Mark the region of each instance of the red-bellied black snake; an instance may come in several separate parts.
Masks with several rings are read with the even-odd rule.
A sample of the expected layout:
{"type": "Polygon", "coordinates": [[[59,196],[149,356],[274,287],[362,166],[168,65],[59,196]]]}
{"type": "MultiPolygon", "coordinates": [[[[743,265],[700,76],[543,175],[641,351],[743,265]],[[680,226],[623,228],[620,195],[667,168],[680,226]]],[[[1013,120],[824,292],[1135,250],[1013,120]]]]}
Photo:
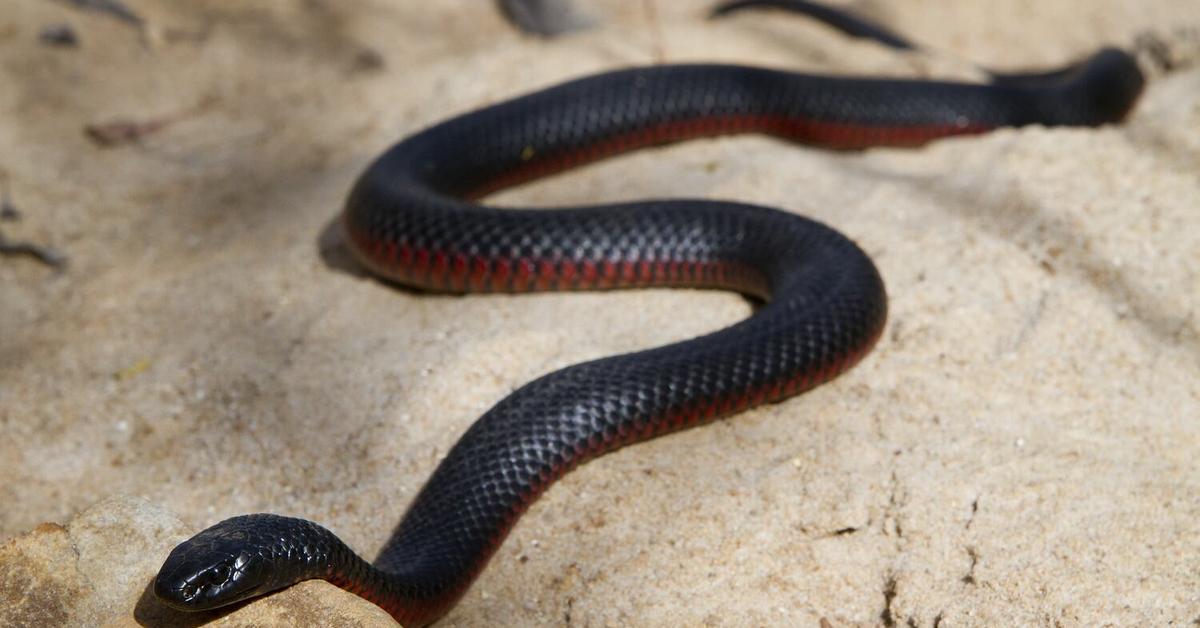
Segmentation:
{"type": "Polygon", "coordinates": [[[686,286],[735,290],[766,301],[751,317],[727,329],[675,344],[575,365],[535,379],[503,399],[472,425],[436,468],[373,565],[363,561],[327,529],[304,520],[264,514],[230,518],[196,535],[172,551],[155,581],[156,596],[174,607],[193,610],[217,607],[316,577],[328,580],[380,605],[406,626],[433,622],[459,599],[529,504],[552,482],[576,465],[621,446],[789,397],[835,377],[863,357],[879,337],[887,315],[884,285],[871,260],[850,240],[822,224],[779,210],[730,202],[673,199],[540,210],[489,207],[471,201],[494,190],[635,148],[696,137],[738,133],[760,133],[833,148],[920,144],[936,138],[1022,125],[1098,125],[1123,119],[1141,91],[1143,80],[1131,56],[1108,48],[1069,68],[1044,74],[999,76],[990,84],[819,76],[732,65],[670,65],[622,70],[582,78],[441,122],[398,143],[367,169],[350,193],[341,222],[351,248],[362,264],[381,277],[421,289],[455,292],[512,292],[686,286]]]}

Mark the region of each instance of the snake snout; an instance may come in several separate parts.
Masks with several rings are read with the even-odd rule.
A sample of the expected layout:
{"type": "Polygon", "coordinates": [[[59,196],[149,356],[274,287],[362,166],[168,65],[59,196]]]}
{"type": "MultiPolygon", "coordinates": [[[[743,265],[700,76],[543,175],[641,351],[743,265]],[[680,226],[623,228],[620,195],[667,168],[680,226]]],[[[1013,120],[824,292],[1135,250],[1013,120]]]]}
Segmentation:
{"type": "Polygon", "coordinates": [[[168,606],[183,610],[203,610],[224,605],[247,597],[244,593],[248,583],[239,582],[241,573],[236,557],[199,558],[191,557],[182,561],[174,552],[164,564],[154,581],[154,595],[168,606]]]}
{"type": "Polygon", "coordinates": [[[1139,67],[1136,59],[1124,51],[1112,48],[1100,50],[1081,66],[1081,78],[1079,82],[1084,90],[1084,110],[1090,112],[1092,124],[1114,123],[1123,120],[1131,110],[1145,87],[1145,78],[1139,67]]]}
{"type": "Polygon", "coordinates": [[[246,599],[261,592],[265,579],[262,567],[255,554],[245,551],[246,534],[239,521],[226,521],[211,527],[174,548],[162,565],[154,583],[154,594],[160,601],[174,608],[191,611],[211,609],[246,599]]]}
{"type": "Polygon", "coordinates": [[[258,514],[230,518],[207,528],[174,548],[164,562],[154,582],[154,593],[164,604],[180,610],[194,611],[207,610],[239,602],[298,582],[322,571],[325,564],[310,551],[318,542],[320,534],[330,534],[318,526],[299,520],[267,514],[258,514]]]}

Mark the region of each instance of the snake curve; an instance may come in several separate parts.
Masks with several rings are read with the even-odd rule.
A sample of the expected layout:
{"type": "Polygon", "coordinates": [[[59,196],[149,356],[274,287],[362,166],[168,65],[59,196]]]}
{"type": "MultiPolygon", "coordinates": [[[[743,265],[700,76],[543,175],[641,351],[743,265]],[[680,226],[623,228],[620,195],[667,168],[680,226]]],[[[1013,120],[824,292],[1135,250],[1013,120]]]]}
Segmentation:
{"type": "Polygon", "coordinates": [[[173,549],[155,580],[154,594],[171,607],[204,611],[308,580],[320,577],[376,603],[405,626],[423,626],[442,616],[463,595],[528,505],[558,477],[591,458],[622,446],[793,396],[847,370],[870,350],[884,327],[887,306],[883,282],[871,260],[849,239],[816,222],[780,210],[726,201],[671,199],[539,210],[485,206],[474,200],[496,190],[632,149],[706,136],[754,132],[833,149],[918,145],[937,138],[1021,125],[1098,125],[1122,120],[1137,99],[1144,82],[1132,57],[1116,49],[1103,49],[1080,63],[1025,83],[1010,78],[991,84],[822,76],[734,65],[665,65],[600,73],[484,108],[429,127],[395,145],[371,164],[352,189],[341,218],[353,254],[376,275],[407,286],[442,292],[514,292],[678,286],[735,290],[766,302],[750,318],[708,335],[662,347],[581,363],[537,378],[498,402],[470,427],[439,464],[372,565],[358,556],[328,530],[305,520],[269,514],[236,516],[205,530],[173,549]]]}

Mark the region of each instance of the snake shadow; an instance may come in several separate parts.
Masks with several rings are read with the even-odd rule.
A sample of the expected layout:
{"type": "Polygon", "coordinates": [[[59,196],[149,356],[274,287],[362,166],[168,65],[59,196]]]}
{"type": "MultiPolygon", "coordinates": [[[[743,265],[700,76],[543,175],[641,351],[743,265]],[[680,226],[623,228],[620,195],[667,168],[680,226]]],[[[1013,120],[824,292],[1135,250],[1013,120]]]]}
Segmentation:
{"type": "Polygon", "coordinates": [[[319,233],[315,243],[320,259],[330,269],[357,278],[366,279],[375,277],[361,266],[350,251],[341,228],[339,219],[336,215],[330,219],[319,233]]]}
{"type": "Polygon", "coordinates": [[[330,270],[358,279],[374,281],[402,294],[436,297],[457,296],[452,294],[425,290],[409,286],[380,277],[370,272],[358,262],[350,250],[341,227],[340,216],[333,216],[318,234],[315,244],[322,263],[330,270]]]}

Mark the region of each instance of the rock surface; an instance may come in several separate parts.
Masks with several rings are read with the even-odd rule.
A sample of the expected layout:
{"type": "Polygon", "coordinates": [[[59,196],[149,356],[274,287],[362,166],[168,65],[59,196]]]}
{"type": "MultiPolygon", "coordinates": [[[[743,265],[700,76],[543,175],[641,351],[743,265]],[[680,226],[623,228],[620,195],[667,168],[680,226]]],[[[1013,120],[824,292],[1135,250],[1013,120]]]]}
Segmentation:
{"type": "Polygon", "coordinates": [[[393,623],[385,612],[323,582],[304,583],[256,604],[243,605],[235,610],[194,614],[179,613],[156,602],[149,587],[166,551],[190,535],[187,527],[163,508],[138,497],[118,496],[104,500],[73,518],[66,526],[46,523],[0,546],[0,617],[5,619],[4,625],[51,626],[263,626],[369,626],[393,623]]]}
{"type": "MultiPolygon", "coordinates": [[[[633,64],[714,60],[840,73],[967,77],[979,74],[963,58],[1000,69],[1054,66],[1108,44],[1138,46],[1161,65],[1128,123],[1103,129],[1020,129],[936,143],[923,149],[834,154],[755,137],[701,141],[638,153],[497,195],[503,203],[533,205],[672,196],[725,197],[781,207],[823,220],[858,241],[878,263],[892,297],[889,330],[877,349],[853,372],[800,398],[615,453],[574,471],[533,506],[444,625],[1005,625],[1188,625],[1200,614],[1200,250],[1200,69],[1195,51],[1200,5],[1172,0],[1077,0],[1052,3],[910,0],[856,6],[940,53],[902,55],[775,12],[704,21],[708,1],[586,2],[601,24],[555,41],[522,36],[505,24],[489,1],[126,0],[141,25],[45,0],[5,0],[0,26],[0,173],[22,221],[0,223],[6,236],[55,246],[71,258],[62,274],[24,258],[0,257],[0,607],[2,625],[192,625],[212,618],[170,614],[145,593],[156,569],[176,541],[224,517],[258,510],[304,516],[328,525],[365,554],[373,555],[435,464],[476,416],[522,382],[570,363],[694,336],[744,318],[750,306],[736,295],[681,290],[569,295],[445,297],[396,290],[359,274],[328,227],[357,173],[392,141],[449,115],[586,73],[633,64]],[[77,46],[50,45],[38,36],[50,25],[73,30],[77,46]]],[[[323,583],[308,583],[219,617],[230,625],[390,625],[378,608],[323,583]]]]}

